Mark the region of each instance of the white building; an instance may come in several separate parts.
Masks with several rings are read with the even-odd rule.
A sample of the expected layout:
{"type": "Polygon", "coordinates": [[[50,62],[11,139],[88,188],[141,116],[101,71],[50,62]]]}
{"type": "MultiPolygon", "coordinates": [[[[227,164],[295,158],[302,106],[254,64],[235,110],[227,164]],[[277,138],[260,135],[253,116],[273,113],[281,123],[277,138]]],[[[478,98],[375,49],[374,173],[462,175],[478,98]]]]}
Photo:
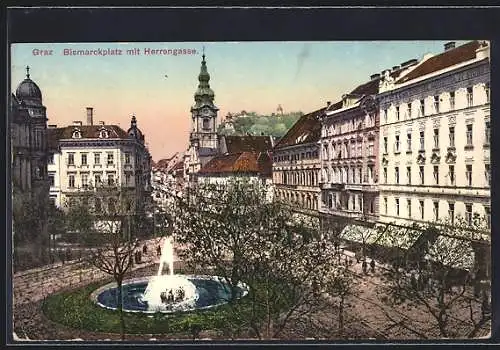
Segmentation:
{"type": "Polygon", "coordinates": [[[135,116],[131,118],[131,127],[126,131],[115,125],[107,125],[102,122],[97,125],[93,125],[93,108],[87,108],[87,126],[77,120],[73,125],[59,128],[52,126],[48,129],[49,133],[49,147],[52,152],[49,159],[48,172],[50,183],[50,197],[58,207],[64,208],[71,203],[71,197],[82,196],[87,196],[96,210],[114,205],[112,200],[102,204],[103,198],[94,195],[96,190],[103,189],[121,188],[133,194],[134,199],[131,210],[138,212],[144,210],[145,205],[149,202],[151,187],[150,183],[151,173],[151,158],[148,150],[144,143],[144,136],[138,128],[135,116]]]}
{"type": "Polygon", "coordinates": [[[474,41],[455,48],[454,42],[446,44],[444,53],[433,56],[425,56],[423,61],[408,74],[383,86],[378,97],[380,109],[379,165],[380,221],[404,224],[434,222],[438,220],[454,219],[459,215],[470,221],[474,213],[489,216],[490,212],[490,69],[489,46],[487,42],[474,41]]]}

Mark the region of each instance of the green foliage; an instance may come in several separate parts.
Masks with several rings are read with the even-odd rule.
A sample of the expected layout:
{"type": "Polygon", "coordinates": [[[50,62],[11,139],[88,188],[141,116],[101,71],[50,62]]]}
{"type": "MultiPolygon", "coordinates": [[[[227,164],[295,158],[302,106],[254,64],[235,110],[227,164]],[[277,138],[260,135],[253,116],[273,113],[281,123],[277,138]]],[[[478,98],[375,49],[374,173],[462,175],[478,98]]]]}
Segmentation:
{"type": "Polygon", "coordinates": [[[259,115],[253,111],[244,116],[234,117],[232,121],[234,126],[234,131],[228,129],[224,129],[221,125],[219,132],[225,135],[244,135],[248,134],[255,135],[271,135],[277,137],[281,137],[285,135],[288,130],[292,127],[303,114],[302,112],[292,112],[281,115],[259,115]]]}

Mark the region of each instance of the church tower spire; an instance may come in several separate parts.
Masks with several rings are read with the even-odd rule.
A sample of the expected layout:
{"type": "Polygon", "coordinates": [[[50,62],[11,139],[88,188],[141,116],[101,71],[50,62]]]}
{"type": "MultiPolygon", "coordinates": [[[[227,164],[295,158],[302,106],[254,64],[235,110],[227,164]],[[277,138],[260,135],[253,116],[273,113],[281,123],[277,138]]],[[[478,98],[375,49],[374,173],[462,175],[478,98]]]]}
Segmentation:
{"type": "Polygon", "coordinates": [[[217,118],[218,109],[214,102],[215,95],[209,84],[210,78],[208,71],[204,47],[203,50],[200,72],[198,76],[198,86],[194,96],[194,104],[191,108],[192,124],[192,128],[190,136],[190,144],[197,147],[207,149],[209,154],[217,151],[217,118]]]}

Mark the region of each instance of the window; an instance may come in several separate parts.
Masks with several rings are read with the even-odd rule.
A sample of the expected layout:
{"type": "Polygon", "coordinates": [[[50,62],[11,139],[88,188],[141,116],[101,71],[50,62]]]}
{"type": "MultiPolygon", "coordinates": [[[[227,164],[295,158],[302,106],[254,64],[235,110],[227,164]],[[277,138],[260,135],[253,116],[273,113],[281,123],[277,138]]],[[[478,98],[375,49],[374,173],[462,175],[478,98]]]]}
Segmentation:
{"type": "Polygon", "coordinates": [[[204,118],[203,121],[203,129],[210,129],[210,120],[208,118],[204,118]]]}
{"type": "Polygon", "coordinates": [[[87,165],[87,155],[88,154],[84,153],[82,154],[81,155],[81,164],[83,165],[87,165]]]}
{"type": "Polygon", "coordinates": [[[450,110],[454,110],[455,108],[455,92],[453,91],[451,92],[450,93],[450,110]]]}
{"type": "Polygon", "coordinates": [[[468,203],[466,203],[465,206],[465,216],[466,222],[469,226],[472,225],[472,204],[468,203]]]}
{"type": "Polygon", "coordinates": [[[97,213],[100,213],[102,210],[102,205],[101,198],[95,198],[94,201],[94,208],[97,213]]]}
{"type": "Polygon", "coordinates": [[[472,186],[472,165],[466,165],[466,178],[467,184],[468,186],[472,186]]]}
{"type": "Polygon", "coordinates": [[[435,185],[438,185],[439,183],[439,166],[435,166],[433,167],[433,171],[434,181],[435,185]]]}
{"type": "Polygon", "coordinates": [[[69,153],[68,156],[68,165],[74,165],[74,155],[73,153],[69,153]]]}
{"type": "Polygon", "coordinates": [[[420,182],[423,186],[424,182],[424,166],[420,166],[419,168],[419,172],[420,182]]]}
{"type": "Polygon", "coordinates": [[[407,119],[411,119],[412,111],[412,105],[413,104],[409,103],[407,105],[407,119]]]}
{"type": "Polygon", "coordinates": [[[108,184],[109,186],[113,186],[114,184],[114,175],[112,174],[108,174],[108,184]]]}
{"type": "Polygon", "coordinates": [[[54,164],[54,154],[52,153],[48,155],[48,164],[54,164]]]}
{"type": "Polygon", "coordinates": [[[108,201],[108,209],[109,213],[114,213],[116,208],[115,207],[115,199],[113,198],[109,198],[108,201]]]}
{"type": "Polygon", "coordinates": [[[95,186],[99,186],[97,185],[101,184],[101,175],[99,174],[95,174],[94,176],[95,182],[95,186]]]}
{"type": "Polygon", "coordinates": [[[385,166],[383,169],[384,183],[387,183],[387,169],[385,166]]]}
{"type": "Polygon", "coordinates": [[[439,129],[434,129],[434,136],[433,134],[434,142],[434,149],[439,149],[439,129]]]}
{"type": "Polygon", "coordinates": [[[411,133],[408,133],[407,136],[407,152],[411,152],[412,148],[412,140],[411,136],[412,137],[411,133]]]}
{"type": "Polygon", "coordinates": [[[100,165],[100,153],[94,153],[94,164],[98,165],[99,163],[100,165]]]}
{"type": "Polygon", "coordinates": [[[419,200],[419,205],[420,217],[423,221],[424,217],[424,202],[423,200],[419,200]]]}
{"type": "Polygon", "coordinates": [[[409,165],[406,169],[407,177],[407,184],[409,184],[410,186],[411,182],[411,168],[409,165]]]}
{"type": "Polygon", "coordinates": [[[75,186],[75,179],[74,175],[69,175],[68,178],[69,188],[74,188],[75,186]]]}
{"type": "Polygon", "coordinates": [[[395,178],[396,184],[399,184],[399,167],[395,167],[395,178]]]}
{"type": "Polygon", "coordinates": [[[368,150],[369,151],[368,154],[369,156],[373,156],[374,154],[374,145],[372,144],[370,144],[368,150]]]}
{"type": "Polygon", "coordinates": [[[130,164],[130,153],[126,152],[128,153],[125,153],[125,164],[130,164]]]}
{"type": "Polygon", "coordinates": [[[88,175],[86,174],[82,174],[81,177],[82,187],[88,187],[88,175]]]}
{"type": "Polygon", "coordinates": [[[433,207],[434,221],[438,221],[439,217],[439,203],[438,201],[434,201],[433,203],[433,207]]]}
{"type": "Polygon", "coordinates": [[[488,145],[490,144],[490,121],[486,121],[485,124],[485,144],[488,145]]]}
{"type": "Polygon", "coordinates": [[[410,219],[411,217],[411,199],[407,199],[407,215],[410,219]]]}
{"type": "Polygon", "coordinates": [[[383,119],[386,124],[387,121],[387,109],[384,109],[383,112],[383,119]]]}
{"type": "Polygon", "coordinates": [[[491,84],[487,83],[485,85],[486,102],[486,103],[490,103],[490,85],[491,84]]]}
{"type": "Polygon", "coordinates": [[[439,113],[439,96],[434,96],[434,109],[436,114],[439,113]]]}
{"type": "Polygon", "coordinates": [[[473,105],[473,89],[472,87],[468,87],[467,90],[467,107],[472,107],[473,105]]]}
{"type": "Polygon", "coordinates": [[[386,215],[388,211],[388,201],[387,197],[384,197],[384,208],[386,215]]]}
{"type": "Polygon", "coordinates": [[[55,185],[55,175],[53,174],[49,174],[49,182],[51,187],[54,187],[55,185]]]}
{"type": "Polygon", "coordinates": [[[473,128],[472,124],[467,124],[466,129],[466,144],[467,146],[471,146],[473,145],[473,141],[472,136],[473,136],[472,131],[473,133],[473,128]]]}
{"type": "Polygon", "coordinates": [[[422,98],[422,100],[420,100],[420,117],[421,117],[425,115],[425,102],[422,98]]]}
{"type": "Polygon", "coordinates": [[[425,149],[424,132],[425,131],[420,131],[420,151],[424,151],[425,149]]]}
{"type": "Polygon", "coordinates": [[[455,209],[455,204],[453,202],[449,202],[448,205],[448,215],[450,222],[453,226],[454,223],[455,209]]]}
{"type": "Polygon", "coordinates": [[[385,136],[383,141],[384,143],[384,153],[387,154],[388,152],[388,138],[386,137],[385,136]]]}
{"type": "Polygon", "coordinates": [[[489,230],[491,227],[491,208],[489,206],[485,206],[484,209],[485,209],[485,213],[486,225],[489,230]]]}
{"type": "Polygon", "coordinates": [[[397,135],[395,137],[395,152],[398,153],[400,152],[400,137],[401,136],[397,135]]]}
{"type": "Polygon", "coordinates": [[[107,157],[107,164],[109,165],[113,165],[114,161],[114,155],[112,154],[108,154],[107,157]]]}
{"type": "Polygon", "coordinates": [[[491,177],[490,168],[490,164],[485,164],[485,176],[487,188],[491,186],[491,177]]]}
{"type": "Polygon", "coordinates": [[[108,138],[109,134],[108,135],[108,131],[103,129],[103,130],[100,131],[99,137],[102,138],[108,138]]]}
{"type": "Polygon", "coordinates": [[[399,216],[400,215],[399,208],[399,198],[397,198],[395,199],[396,209],[396,216],[399,216]]]}
{"type": "Polygon", "coordinates": [[[400,119],[400,108],[398,105],[396,108],[396,117],[399,122],[400,119]]]}
{"type": "Polygon", "coordinates": [[[455,128],[453,127],[449,127],[449,147],[455,147],[455,128]]]}
{"type": "Polygon", "coordinates": [[[455,185],[455,172],[454,165],[449,165],[449,177],[450,185],[455,185]]]}

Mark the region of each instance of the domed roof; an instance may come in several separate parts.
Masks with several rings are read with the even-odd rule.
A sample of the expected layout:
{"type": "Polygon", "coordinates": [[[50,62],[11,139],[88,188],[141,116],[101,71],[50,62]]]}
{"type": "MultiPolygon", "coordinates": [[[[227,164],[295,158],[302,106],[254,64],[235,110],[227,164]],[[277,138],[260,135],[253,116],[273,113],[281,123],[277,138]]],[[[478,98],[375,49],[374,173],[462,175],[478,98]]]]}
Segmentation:
{"type": "Polygon", "coordinates": [[[142,133],[138,127],[137,129],[137,124],[136,117],[134,116],[132,116],[131,123],[131,127],[129,128],[127,132],[129,136],[129,137],[134,138],[138,140],[144,140],[144,137],[142,133]]]}
{"type": "Polygon", "coordinates": [[[16,90],[16,96],[19,100],[24,101],[35,101],[41,103],[42,101],[42,94],[40,89],[35,82],[30,79],[29,71],[29,67],[26,67],[27,71],[26,78],[19,85],[16,90]]]}

